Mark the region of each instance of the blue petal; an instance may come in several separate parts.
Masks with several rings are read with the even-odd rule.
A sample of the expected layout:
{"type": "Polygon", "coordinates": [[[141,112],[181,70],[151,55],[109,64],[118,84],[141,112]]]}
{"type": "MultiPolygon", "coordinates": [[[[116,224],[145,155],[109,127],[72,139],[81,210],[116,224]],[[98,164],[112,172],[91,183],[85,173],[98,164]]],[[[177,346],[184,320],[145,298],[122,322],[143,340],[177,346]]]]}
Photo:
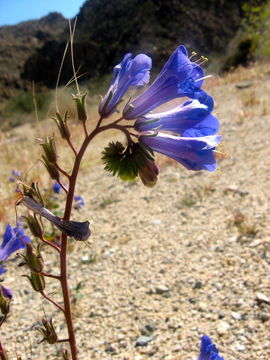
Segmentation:
{"type": "Polygon", "coordinates": [[[4,248],[10,239],[14,236],[14,232],[13,229],[9,223],[6,227],[5,232],[3,236],[3,241],[1,245],[0,249],[4,248]]]}
{"type": "Polygon", "coordinates": [[[201,342],[200,353],[198,359],[199,360],[224,360],[219,354],[219,352],[215,345],[216,344],[213,344],[211,340],[208,336],[204,335],[203,337],[202,335],[201,342]]]}
{"type": "Polygon", "coordinates": [[[180,45],[173,53],[151,86],[144,92],[125,106],[123,113],[126,119],[133,119],[144,115],[153,109],[164,103],[177,97],[188,96],[192,98],[195,90],[202,84],[202,80],[196,84],[195,81],[204,76],[203,75],[203,71],[200,66],[191,62],[188,57],[185,47],[180,45]]]}
{"type": "Polygon", "coordinates": [[[10,225],[7,225],[5,233],[3,238],[3,242],[2,245],[0,249],[0,261],[3,261],[7,259],[11,254],[20,249],[25,247],[25,242],[29,242],[32,240],[27,236],[25,235],[23,229],[19,227],[12,228],[10,225]]]}
{"type": "Polygon", "coordinates": [[[154,150],[174,159],[190,170],[203,170],[214,171],[216,168],[216,163],[214,153],[213,151],[217,145],[221,140],[221,136],[208,136],[196,138],[189,138],[181,137],[159,133],[155,136],[148,136],[152,134],[147,133],[140,136],[139,140],[150,147],[154,150]]]}
{"type": "Polygon", "coordinates": [[[144,54],[139,54],[133,59],[131,59],[131,54],[127,53],[121,63],[115,66],[113,79],[110,87],[108,91],[104,97],[103,97],[99,106],[99,112],[102,117],[108,117],[115,111],[118,104],[121,100],[125,93],[130,87],[135,86],[143,86],[149,82],[150,77],[149,72],[152,66],[152,62],[151,58],[144,54]]]}
{"type": "Polygon", "coordinates": [[[171,110],[159,113],[151,113],[142,118],[137,119],[134,125],[135,129],[140,132],[145,131],[152,130],[159,127],[163,130],[175,132],[184,137],[194,137],[212,135],[216,134],[219,128],[219,121],[209,112],[208,108],[197,100],[189,101],[171,110]]]}

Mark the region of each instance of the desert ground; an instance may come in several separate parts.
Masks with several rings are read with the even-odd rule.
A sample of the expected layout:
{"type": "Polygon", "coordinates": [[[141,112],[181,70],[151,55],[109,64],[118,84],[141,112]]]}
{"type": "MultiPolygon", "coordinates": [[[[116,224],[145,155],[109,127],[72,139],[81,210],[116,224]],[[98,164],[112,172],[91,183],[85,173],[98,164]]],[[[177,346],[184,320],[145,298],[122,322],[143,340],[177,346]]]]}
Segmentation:
{"type": "MultiPolygon", "coordinates": [[[[255,64],[249,68],[241,68],[223,77],[216,76],[206,81],[205,87],[215,100],[214,114],[220,119],[223,141],[221,151],[227,155],[218,158],[218,170],[213,173],[191,172],[159,155],[160,174],[158,184],[153,188],[146,188],[140,181],[124,182],[104,171],[100,158],[101,151],[108,142],[121,136],[114,133],[96,139],[83,162],[76,193],[84,197],[85,206],[78,210],[74,209],[72,219],[81,221],[90,220],[92,235],[88,243],[71,241],[69,257],[69,273],[80,359],[155,360],[193,360],[197,358],[201,334],[208,334],[216,344],[225,360],[270,360],[270,219],[269,207],[270,165],[270,64],[255,64]]],[[[42,336],[35,330],[44,314],[51,316],[61,339],[66,336],[62,315],[32,290],[26,278],[19,277],[28,270],[18,266],[19,259],[14,255],[9,262],[4,284],[14,290],[10,317],[1,330],[1,340],[8,350],[11,359],[16,359],[16,352],[25,360],[43,359],[51,360],[60,358],[60,345],[36,344],[42,336]]],[[[42,166],[38,161],[41,152],[34,138],[57,131],[52,121],[48,120],[37,124],[27,124],[0,135],[0,195],[3,201],[0,210],[0,234],[8,222],[15,225],[14,203],[16,199],[15,184],[8,181],[11,170],[16,168],[22,172],[26,181],[39,180],[43,189],[51,185],[42,166]]],[[[43,253],[47,271],[57,271],[57,259],[52,250],[44,248],[43,253]]],[[[72,156],[60,140],[60,159],[67,170],[72,166],[72,156]]],[[[48,280],[46,291],[56,299],[60,299],[59,283],[48,280]]],[[[83,134],[82,128],[74,120],[72,124],[74,143],[79,143],[83,134]]],[[[61,213],[65,197],[63,193],[53,195],[61,207],[56,210],[61,213]]],[[[97,117],[94,109],[90,109],[89,124],[90,128],[97,117]]],[[[25,214],[25,208],[18,206],[18,217],[25,214]]]]}

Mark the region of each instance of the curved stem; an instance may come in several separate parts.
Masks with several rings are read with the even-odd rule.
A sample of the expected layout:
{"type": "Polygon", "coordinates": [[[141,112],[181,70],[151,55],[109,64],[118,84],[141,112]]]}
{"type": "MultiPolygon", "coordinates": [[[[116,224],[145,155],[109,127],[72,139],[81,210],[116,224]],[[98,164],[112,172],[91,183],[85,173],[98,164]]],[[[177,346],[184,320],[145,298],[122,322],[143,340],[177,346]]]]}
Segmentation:
{"type": "Polygon", "coordinates": [[[52,247],[60,253],[61,252],[60,248],[51,242],[46,240],[44,237],[40,237],[40,240],[48,245],[52,247]]]}
{"type": "Polygon", "coordinates": [[[65,312],[64,308],[53,300],[42,291],[40,291],[40,292],[44,298],[48,300],[50,302],[60,310],[63,312],[65,312]]]}
{"type": "Polygon", "coordinates": [[[44,272],[40,272],[40,274],[46,277],[54,278],[55,279],[60,280],[60,276],[51,274],[49,273],[44,272]]]}
{"type": "Polygon", "coordinates": [[[77,151],[71,141],[69,137],[67,140],[67,142],[74,153],[75,156],[77,156],[77,151]]]}
{"type": "Polygon", "coordinates": [[[55,163],[55,166],[58,170],[60,172],[69,179],[70,177],[70,175],[63,169],[58,165],[60,164],[55,163]]]}

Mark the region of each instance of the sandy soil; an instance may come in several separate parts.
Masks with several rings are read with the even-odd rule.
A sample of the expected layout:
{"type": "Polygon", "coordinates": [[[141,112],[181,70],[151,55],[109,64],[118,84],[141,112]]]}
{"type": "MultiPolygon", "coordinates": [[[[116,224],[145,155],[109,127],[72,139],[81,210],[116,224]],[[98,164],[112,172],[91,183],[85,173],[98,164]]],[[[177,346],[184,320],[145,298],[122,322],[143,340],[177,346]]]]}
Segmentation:
{"type": "MultiPolygon", "coordinates": [[[[84,166],[79,180],[77,192],[85,198],[86,206],[80,210],[74,210],[73,219],[80,220],[90,219],[92,232],[90,243],[75,243],[69,259],[75,321],[81,359],[154,360],[196,360],[201,334],[208,334],[219,347],[221,355],[227,360],[270,360],[270,217],[269,210],[270,160],[269,153],[270,107],[269,103],[270,83],[270,65],[263,65],[248,69],[242,69],[222,79],[216,78],[208,82],[208,90],[216,100],[215,114],[220,118],[221,132],[224,138],[223,149],[229,156],[219,162],[219,170],[214,173],[192,173],[179,166],[160,158],[162,164],[159,182],[153,189],[145,188],[140,182],[124,183],[104,172],[101,165],[90,167],[84,166]],[[235,85],[245,80],[252,81],[251,87],[238,90],[235,85]],[[136,346],[136,342],[141,335],[147,337],[140,340],[148,342],[146,346],[136,346]]],[[[38,294],[32,292],[25,278],[18,280],[16,275],[25,271],[12,260],[6,282],[13,289],[15,294],[10,318],[1,331],[1,338],[8,348],[11,359],[15,359],[16,348],[23,359],[59,359],[59,347],[35,343],[40,337],[34,329],[43,315],[43,307],[48,317],[53,315],[57,330],[63,338],[66,333],[61,315],[50,306],[44,303],[38,294]]],[[[55,268],[57,262],[51,251],[45,251],[46,268],[55,268]]],[[[58,284],[48,281],[47,290],[55,299],[59,299],[58,284]]]]}

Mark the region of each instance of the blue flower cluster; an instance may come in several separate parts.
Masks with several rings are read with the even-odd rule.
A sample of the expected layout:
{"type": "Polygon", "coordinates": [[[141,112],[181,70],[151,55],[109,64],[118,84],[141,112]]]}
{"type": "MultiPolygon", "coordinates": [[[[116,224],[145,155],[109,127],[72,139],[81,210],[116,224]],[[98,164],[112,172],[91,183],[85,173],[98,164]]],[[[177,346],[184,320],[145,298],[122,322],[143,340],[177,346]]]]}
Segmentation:
{"type": "MultiPolygon", "coordinates": [[[[203,69],[189,58],[185,47],[181,44],[172,54],[155,80],[147,89],[134,99],[130,100],[123,109],[123,117],[127,120],[135,120],[134,127],[139,133],[139,142],[149,147],[154,151],[164,154],[174,159],[190,170],[205,170],[212,171],[216,170],[215,148],[221,141],[221,136],[217,134],[219,127],[219,120],[211,114],[214,106],[213,98],[201,89],[205,77],[203,69]],[[189,100],[172,109],[162,112],[154,113],[150,112],[168,101],[181,97],[189,97],[189,100]],[[165,131],[174,132],[169,134],[165,131]]],[[[131,54],[127,54],[122,61],[114,69],[114,76],[109,90],[100,103],[99,110],[101,117],[107,117],[113,113],[127,90],[132,86],[143,86],[149,82],[149,71],[152,65],[151,59],[143,54],[137,55],[132,61],[131,54]]]]}
{"type": "MultiPolygon", "coordinates": [[[[25,247],[25,243],[29,243],[31,240],[28,236],[24,234],[24,230],[19,226],[13,228],[9,223],[6,227],[2,243],[0,247],[0,274],[2,274],[6,271],[3,265],[6,260],[10,255],[16,251],[25,247]]],[[[8,289],[1,285],[1,290],[2,288],[3,293],[6,297],[11,298],[12,296],[12,290],[8,289]]]]}

